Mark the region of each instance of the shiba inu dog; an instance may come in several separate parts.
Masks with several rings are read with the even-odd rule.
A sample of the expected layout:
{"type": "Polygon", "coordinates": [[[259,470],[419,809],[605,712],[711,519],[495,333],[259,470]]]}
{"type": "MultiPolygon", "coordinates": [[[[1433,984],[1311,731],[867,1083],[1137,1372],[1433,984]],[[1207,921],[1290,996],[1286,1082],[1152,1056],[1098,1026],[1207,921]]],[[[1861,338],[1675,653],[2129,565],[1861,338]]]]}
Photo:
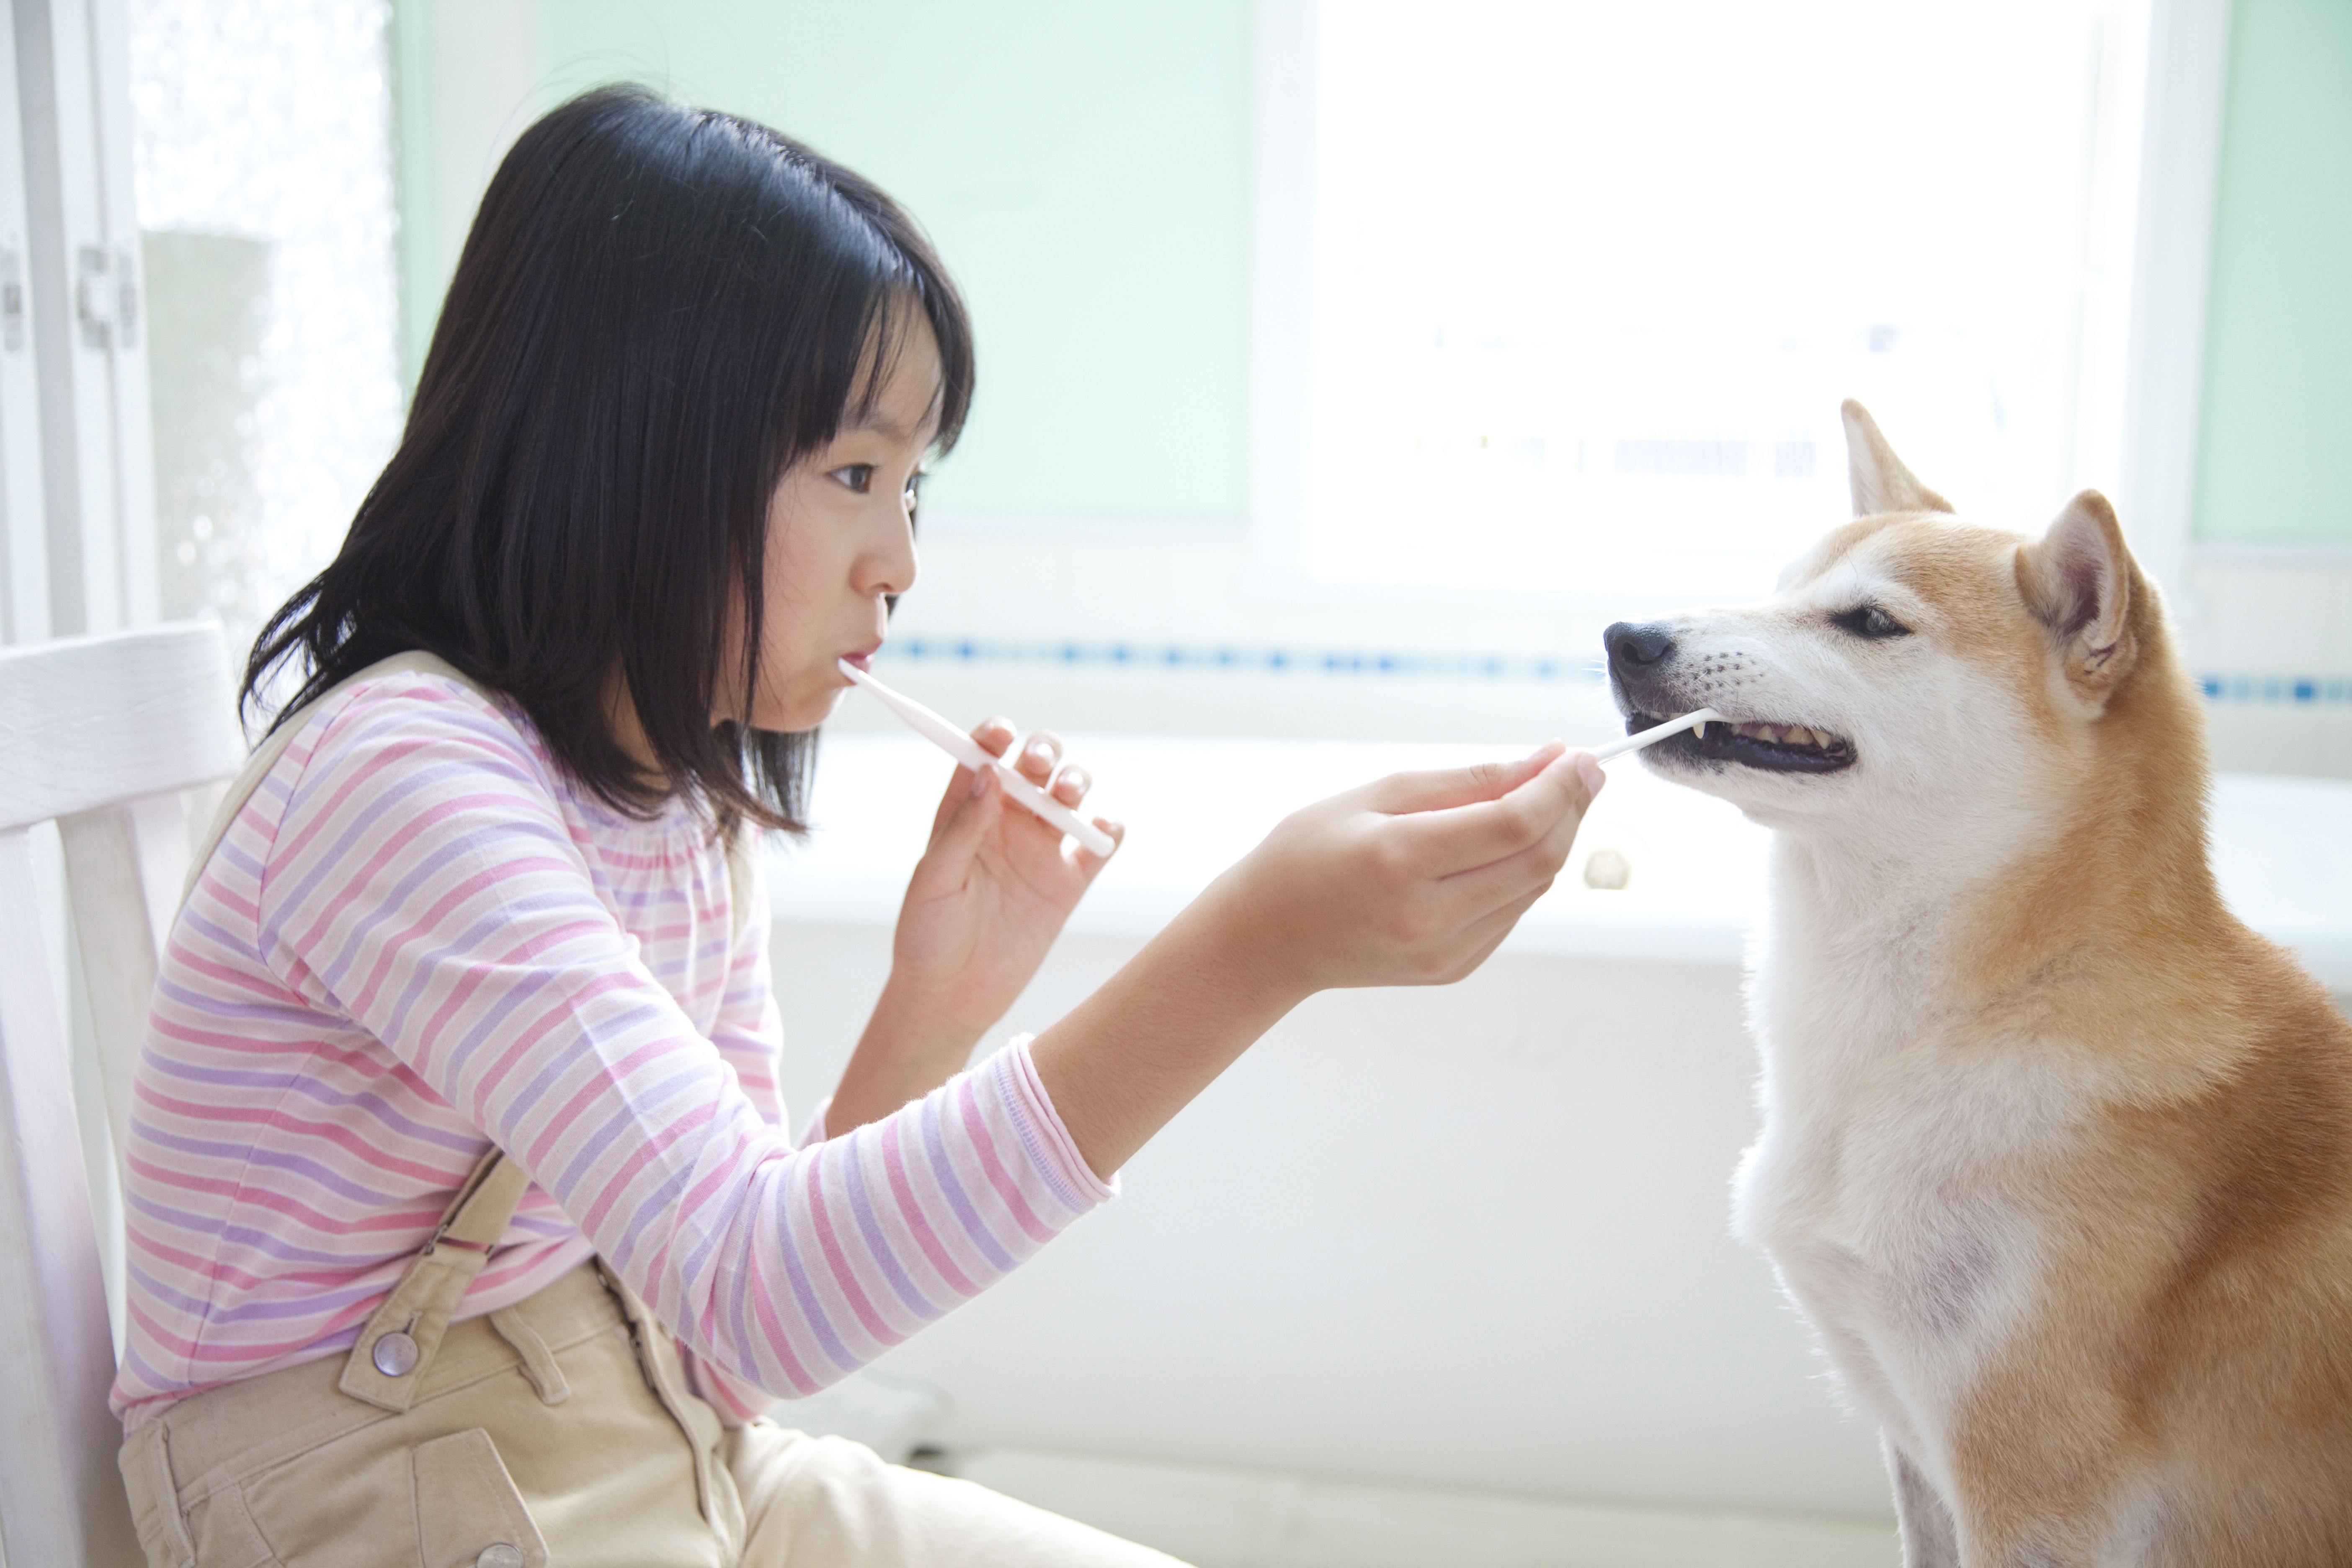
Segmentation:
{"type": "Polygon", "coordinates": [[[1772,827],[1770,921],[1750,976],[1764,1128],[1737,1176],[1737,1226],[1768,1250],[1855,1407],[1880,1426],[1910,1568],[2129,1563],[2211,1567],[2352,1563],[2352,1026],[2295,962],[2231,917],[2208,867],[2202,706],[2106,500],[2085,491],[2038,539],[1962,521],[1905,468],[1859,405],[1844,405],[1856,519],[1828,534],[1759,606],[1609,628],[1612,686],[1631,731],[1708,705],[1730,720],[1652,747],[1648,764],[1772,827]]]}

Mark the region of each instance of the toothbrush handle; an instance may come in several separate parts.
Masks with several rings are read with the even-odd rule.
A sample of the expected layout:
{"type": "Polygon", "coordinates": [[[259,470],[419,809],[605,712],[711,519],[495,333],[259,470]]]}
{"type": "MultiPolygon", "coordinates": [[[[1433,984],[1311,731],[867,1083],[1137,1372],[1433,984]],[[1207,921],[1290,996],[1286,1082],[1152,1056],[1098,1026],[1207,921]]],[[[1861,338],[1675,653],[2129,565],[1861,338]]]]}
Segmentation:
{"type": "Polygon", "coordinates": [[[840,668],[852,680],[868,689],[907,724],[970,770],[993,769],[1009,796],[1053,826],[1074,837],[1097,856],[1109,857],[1118,843],[1095,825],[1084,819],[1003,762],[989,754],[971,738],[930,709],[892,689],[860,668],[843,660],[840,668]]]}

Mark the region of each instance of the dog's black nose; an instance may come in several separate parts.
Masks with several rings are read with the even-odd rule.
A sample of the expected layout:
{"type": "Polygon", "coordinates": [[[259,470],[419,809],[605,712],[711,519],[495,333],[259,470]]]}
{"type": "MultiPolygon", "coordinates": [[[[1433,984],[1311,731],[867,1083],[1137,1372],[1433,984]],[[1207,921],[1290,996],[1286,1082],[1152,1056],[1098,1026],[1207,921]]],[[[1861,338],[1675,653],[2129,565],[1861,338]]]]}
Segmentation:
{"type": "Polygon", "coordinates": [[[1675,645],[1671,633],[1657,625],[1640,625],[1620,622],[1606,627],[1603,639],[1612,670],[1623,673],[1656,664],[1672,651],[1675,645]]]}

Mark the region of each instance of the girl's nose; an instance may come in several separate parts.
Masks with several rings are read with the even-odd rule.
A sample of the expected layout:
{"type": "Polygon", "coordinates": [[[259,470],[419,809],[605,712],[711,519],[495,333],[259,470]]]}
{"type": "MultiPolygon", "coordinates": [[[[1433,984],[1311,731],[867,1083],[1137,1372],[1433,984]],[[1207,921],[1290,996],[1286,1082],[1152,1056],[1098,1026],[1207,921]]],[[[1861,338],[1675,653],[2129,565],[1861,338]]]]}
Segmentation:
{"type": "Polygon", "coordinates": [[[863,593],[893,596],[903,594],[913,584],[918,573],[918,560],[910,511],[900,509],[887,531],[887,539],[861,562],[866,580],[857,584],[863,593]]]}

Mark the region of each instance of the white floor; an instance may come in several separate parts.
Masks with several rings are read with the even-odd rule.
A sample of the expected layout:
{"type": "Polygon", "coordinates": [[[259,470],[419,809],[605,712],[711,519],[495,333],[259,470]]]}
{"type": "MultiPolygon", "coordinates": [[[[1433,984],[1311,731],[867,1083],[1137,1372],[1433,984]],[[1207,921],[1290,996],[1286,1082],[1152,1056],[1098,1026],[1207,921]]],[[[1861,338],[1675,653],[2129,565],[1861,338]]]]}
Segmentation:
{"type": "Polygon", "coordinates": [[[996,1447],[943,1455],[937,1467],[1208,1568],[1894,1568],[1900,1559],[1893,1525],[1885,1521],[1639,1508],[1368,1484],[1270,1472],[996,1447]]]}
{"type": "Polygon", "coordinates": [[[1891,1518],[1575,1502],[1549,1498],[1334,1479],[1278,1469],[1139,1459],[1022,1447],[941,1444],[952,1402],[939,1387],[866,1368],[809,1399],[780,1404],[772,1414],[788,1426],[855,1437],[889,1458],[961,1477],[1168,1553],[1198,1568],[1896,1568],[1900,1555],[1891,1518]]]}

